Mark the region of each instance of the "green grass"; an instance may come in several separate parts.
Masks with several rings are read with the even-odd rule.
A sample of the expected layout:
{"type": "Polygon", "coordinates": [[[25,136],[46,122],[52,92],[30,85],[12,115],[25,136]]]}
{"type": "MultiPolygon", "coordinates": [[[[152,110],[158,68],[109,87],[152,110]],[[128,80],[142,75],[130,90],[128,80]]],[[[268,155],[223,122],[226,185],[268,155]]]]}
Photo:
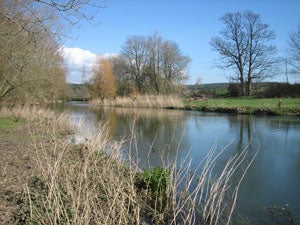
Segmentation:
{"type": "Polygon", "coordinates": [[[8,129],[13,128],[17,126],[19,122],[17,119],[5,118],[0,118],[0,129],[8,129]]]}
{"type": "Polygon", "coordinates": [[[222,98],[220,99],[215,99],[195,101],[190,102],[186,103],[186,107],[194,109],[206,111],[227,112],[232,113],[255,114],[262,114],[285,115],[300,115],[300,98],[284,98],[280,99],[276,98],[261,99],[253,98],[222,98]]]}
{"type": "Polygon", "coordinates": [[[157,167],[149,170],[145,169],[144,169],[142,174],[143,180],[147,187],[148,185],[154,193],[161,194],[165,194],[168,188],[171,178],[171,171],[162,167],[157,167]]]}
{"type": "Polygon", "coordinates": [[[228,89],[226,88],[219,88],[221,89],[217,89],[214,94],[215,97],[220,98],[227,96],[228,96],[228,89]]]}

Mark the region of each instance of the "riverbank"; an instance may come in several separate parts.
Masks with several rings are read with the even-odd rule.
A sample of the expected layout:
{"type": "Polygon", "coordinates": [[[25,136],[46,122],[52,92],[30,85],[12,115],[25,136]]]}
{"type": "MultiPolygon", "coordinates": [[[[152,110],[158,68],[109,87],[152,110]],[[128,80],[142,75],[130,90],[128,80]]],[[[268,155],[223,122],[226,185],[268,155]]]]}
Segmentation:
{"type": "Polygon", "coordinates": [[[145,96],[125,97],[117,97],[116,99],[108,100],[94,99],[88,102],[95,105],[113,106],[118,107],[152,108],[180,109],[187,110],[227,113],[232,114],[242,114],[265,115],[290,116],[300,116],[300,98],[227,98],[205,99],[192,100],[190,99],[183,99],[173,95],[169,96],[143,95],[145,96]]]}
{"type": "Polygon", "coordinates": [[[263,99],[251,98],[223,98],[221,99],[211,99],[191,101],[185,101],[185,104],[184,108],[190,110],[202,111],[227,113],[242,114],[269,115],[288,116],[300,116],[300,98],[267,98],[263,99]]]}
{"type": "MultiPolygon", "coordinates": [[[[77,142],[76,137],[81,128],[73,125],[73,115],[66,113],[57,115],[51,111],[35,107],[8,108],[2,108],[0,116],[0,155],[1,164],[0,172],[0,224],[195,224],[195,221],[209,221],[213,224],[222,224],[225,220],[230,220],[236,203],[237,188],[233,190],[228,188],[230,180],[247,151],[238,156],[233,156],[224,167],[224,171],[212,181],[211,176],[215,161],[221,155],[225,148],[216,154],[213,147],[203,164],[201,177],[195,177],[196,172],[190,175],[188,158],[184,167],[174,162],[166,162],[166,166],[148,170],[139,168],[138,161],[131,161],[129,157],[126,161],[121,161],[124,148],[123,142],[113,142],[108,140],[105,127],[93,132],[96,136],[86,137],[84,142],[77,142]],[[202,198],[207,200],[198,204],[202,198]],[[232,201],[227,201],[228,196],[232,201]]],[[[127,142],[134,144],[134,134],[127,142]]]]}

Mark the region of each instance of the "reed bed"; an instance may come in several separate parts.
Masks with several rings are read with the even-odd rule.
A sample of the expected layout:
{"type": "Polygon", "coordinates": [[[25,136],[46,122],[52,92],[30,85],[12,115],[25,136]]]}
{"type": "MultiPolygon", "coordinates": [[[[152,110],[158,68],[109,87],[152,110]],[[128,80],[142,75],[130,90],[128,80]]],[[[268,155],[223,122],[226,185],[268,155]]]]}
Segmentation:
{"type": "MultiPolygon", "coordinates": [[[[14,217],[14,223],[25,224],[175,224],[229,224],[236,202],[239,186],[252,162],[248,163],[236,187],[230,188],[232,178],[247,156],[247,150],[230,158],[219,175],[215,177],[214,168],[219,158],[226,151],[226,147],[218,151],[215,145],[206,157],[193,172],[191,167],[192,159],[188,156],[182,162],[174,161],[165,163],[159,170],[152,170],[146,171],[139,167],[139,160],[130,157],[130,151],[125,161],[123,155],[124,147],[123,142],[113,142],[107,139],[107,130],[105,126],[99,130],[92,132],[94,136],[88,137],[81,143],[70,141],[76,130],[83,128],[73,126],[73,119],[71,114],[65,113],[58,115],[50,111],[37,108],[24,108],[14,109],[1,109],[1,114],[10,117],[14,116],[22,119],[27,122],[31,140],[32,150],[36,164],[36,171],[29,181],[23,185],[23,193],[14,217]]],[[[131,137],[127,142],[129,146],[128,151],[138,148],[133,124],[131,137]]]]}
{"type": "Polygon", "coordinates": [[[136,95],[138,96],[130,97],[117,97],[113,100],[108,100],[94,99],[90,101],[90,103],[95,104],[108,105],[112,106],[125,107],[149,108],[183,108],[183,102],[178,96],[172,95],[136,95]]]}

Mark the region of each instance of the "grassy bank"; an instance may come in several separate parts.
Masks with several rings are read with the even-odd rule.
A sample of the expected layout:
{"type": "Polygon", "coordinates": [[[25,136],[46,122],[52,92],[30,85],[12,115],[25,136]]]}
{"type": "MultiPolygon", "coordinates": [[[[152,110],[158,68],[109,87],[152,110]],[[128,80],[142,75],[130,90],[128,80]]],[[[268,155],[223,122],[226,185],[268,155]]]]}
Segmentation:
{"type": "Polygon", "coordinates": [[[300,98],[284,98],[280,99],[276,98],[261,99],[247,98],[223,98],[221,99],[213,99],[193,101],[185,101],[185,108],[194,110],[214,112],[234,113],[247,114],[254,114],[277,115],[287,115],[300,116],[300,98]]]}
{"type": "MultiPolygon", "coordinates": [[[[79,143],[75,140],[76,134],[82,128],[72,125],[73,115],[66,113],[58,115],[50,111],[37,108],[1,108],[0,121],[4,125],[0,127],[0,167],[0,224],[193,224],[197,223],[224,224],[230,221],[236,202],[239,185],[247,169],[240,179],[236,188],[229,189],[231,178],[246,156],[247,150],[230,158],[219,176],[212,177],[215,163],[227,148],[217,150],[214,146],[199,166],[201,173],[190,169],[191,161],[188,155],[183,164],[179,164],[175,161],[167,162],[164,166],[148,170],[139,168],[139,161],[133,161],[130,157],[125,161],[121,161],[124,148],[123,142],[115,142],[107,140],[107,132],[105,128],[92,132],[94,136],[86,138],[84,142],[79,143]]],[[[135,133],[133,128],[132,137],[126,142],[135,146],[135,133]]]]}

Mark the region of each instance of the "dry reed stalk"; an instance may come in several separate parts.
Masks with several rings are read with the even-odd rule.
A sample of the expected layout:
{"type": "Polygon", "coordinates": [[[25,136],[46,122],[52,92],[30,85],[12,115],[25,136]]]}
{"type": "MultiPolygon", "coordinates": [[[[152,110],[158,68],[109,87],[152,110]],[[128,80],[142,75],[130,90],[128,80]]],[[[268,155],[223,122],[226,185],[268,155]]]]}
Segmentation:
{"type": "MultiPolygon", "coordinates": [[[[37,213],[31,219],[45,222],[51,224],[88,224],[92,223],[103,224],[131,224],[133,220],[141,216],[132,214],[132,210],[137,202],[134,183],[135,171],[127,172],[127,170],[118,160],[120,156],[118,149],[120,144],[112,146],[108,141],[106,132],[102,131],[87,140],[90,140],[83,144],[79,144],[79,153],[74,152],[74,146],[69,141],[62,139],[58,132],[52,126],[46,126],[43,131],[46,135],[36,139],[35,134],[40,127],[35,125],[31,127],[32,132],[33,146],[36,151],[36,157],[37,163],[41,172],[41,176],[47,188],[47,193],[45,201],[43,203],[43,208],[46,212],[46,218],[37,213]],[[106,148],[113,149],[108,157],[105,152],[106,148]],[[131,178],[127,181],[127,177],[129,173],[131,178]],[[75,159],[71,154],[76,154],[75,159]]],[[[133,212],[141,213],[139,208],[133,212]]],[[[34,211],[40,211],[37,207],[34,211]]],[[[28,194],[28,198],[33,195],[28,194]]]]}
{"type": "MultiPolygon", "coordinates": [[[[170,170],[170,181],[163,199],[160,195],[153,195],[150,189],[139,190],[136,185],[137,179],[140,175],[139,159],[131,157],[133,152],[129,152],[126,164],[120,162],[120,154],[122,143],[108,141],[106,128],[94,132],[94,136],[87,138],[88,142],[80,143],[71,143],[64,135],[68,131],[72,133],[72,117],[68,114],[57,115],[49,111],[43,111],[37,108],[21,108],[13,113],[14,115],[28,120],[31,133],[32,145],[35,150],[35,157],[40,175],[33,184],[23,190],[30,208],[26,222],[41,224],[145,224],[150,217],[154,224],[191,224],[200,223],[218,224],[229,223],[235,206],[239,187],[254,158],[248,164],[237,185],[233,192],[230,192],[231,179],[241,165],[245,160],[247,153],[245,149],[241,154],[231,157],[219,175],[215,176],[215,165],[228,147],[226,146],[218,152],[214,145],[204,160],[192,172],[192,160],[189,154],[180,162],[176,159],[170,163],[166,155],[161,154],[165,161],[165,169],[170,170]],[[227,202],[227,197],[231,193],[232,203],[227,202]],[[111,149],[110,155],[106,154],[106,149],[111,149]],[[222,218],[228,218],[225,222],[222,218]]],[[[135,149],[138,153],[138,142],[133,124],[129,141],[129,151],[135,149]]],[[[180,145],[180,140],[178,144],[178,152],[180,145]]]]}
{"type": "Polygon", "coordinates": [[[178,97],[174,95],[137,95],[139,96],[131,97],[117,97],[116,99],[112,100],[106,100],[102,101],[97,99],[94,99],[89,102],[92,104],[96,104],[112,106],[128,107],[145,108],[183,108],[183,104],[182,100],[178,97]]]}
{"type": "MultiPolygon", "coordinates": [[[[189,154],[181,163],[177,163],[177,156],[174,161],[170,162],[166,156],[162,153],[162,161],[165,162],[164,167],[171,170],[171,181],[167,193],[168,193],[166,206],[168,209],[161,213],[166,217],[170,217],[168,224],[191,224],[200,223],[217,224],[228,224],[231,220],[232,214],[236,206],[237,195],[241,183],[253,161],[258,153],[258,150],[246,167],[238,181],[237,187],[231,188],[231,179],[244,162],[248,154],[248,146],[239,154],[237,153],[228,159],[221,172],[216,175],[215,166],[220,158],[226,151],[232,143],[228,143],[229,144],[217,151],[217,145],[215,144],[204,159],[198,164],[197,168],[192,168],[192,160],[189,154]],[[172,215],[163,213],[172,212],[172,215]]],[[[134,126],[132,126],[132,132],[134,149],[138,150],[136,132],[134,132],[134,126]]],[[[156,197],[153,212],[157,212],[156,206],[160,198],[156,197]]],[[[179,139],[177,151],[179,151],[181,141],[179,139]]],[[[134,166],[138,168],[138,161],[134,161],[134,166]]],[[[148,154],[148,159],[151,149],[151,145],[148,154]]],[[[149,167],[152,167],[148,161],[149,167]]],[[[133,154],[130,151],[129,155],[133,154]]]]}

